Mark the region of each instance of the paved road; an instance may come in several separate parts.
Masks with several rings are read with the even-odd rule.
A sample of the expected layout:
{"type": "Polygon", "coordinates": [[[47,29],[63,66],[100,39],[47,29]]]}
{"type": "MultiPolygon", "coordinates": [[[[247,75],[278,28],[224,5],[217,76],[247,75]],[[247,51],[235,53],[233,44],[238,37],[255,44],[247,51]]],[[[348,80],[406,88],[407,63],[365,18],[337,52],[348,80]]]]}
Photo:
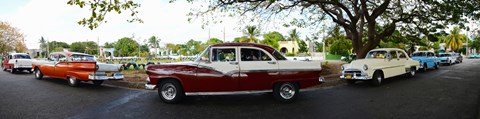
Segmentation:
{"type": "Polygon", "coordinates": [[[392,118],[409,119],[478,119],[480,104],[479,100],[480,92],[480,60],[468,60],[463,63],[450,66],[444,66],[439,69],[417,74],[414,78],[407,79],[399,77],[388,80],[381,87],[372,87],[363,82],[352,86],[345,85],[302,93],[295,103],[287,104],[277,103],[268,94],[217,96],[203,96],[189,97],[181,104],[165,104],[161,102],[155,91],[151,91],[128,89],[109,86],[97,87],[90,84],[85,84],[80,87],[69,87],[65,80],[55,79],[35,80],[32,74],[12,74],[5,72],[0,72],[0,119],[30,118],[223,118],[288,118],[292,119],[305,118],[339,119],[344,118],[367,119],[388,119],[392,118]]]}

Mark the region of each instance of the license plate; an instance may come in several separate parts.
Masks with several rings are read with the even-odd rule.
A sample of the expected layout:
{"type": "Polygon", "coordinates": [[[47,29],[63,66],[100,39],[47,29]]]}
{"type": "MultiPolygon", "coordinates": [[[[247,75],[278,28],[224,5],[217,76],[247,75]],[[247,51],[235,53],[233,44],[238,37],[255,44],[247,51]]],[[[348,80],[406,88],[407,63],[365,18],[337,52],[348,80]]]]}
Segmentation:
{"type": "Polygon", "coordinates": [[[351,79],[353,77],[350,75],[346,75],[345,78],[347,79],[351,79]]]}
{"type": "Polygon", "coordinates": [[[106,76],[112,76],[114,74],[110,72],[108,72],[107,71],[106,76]]]}

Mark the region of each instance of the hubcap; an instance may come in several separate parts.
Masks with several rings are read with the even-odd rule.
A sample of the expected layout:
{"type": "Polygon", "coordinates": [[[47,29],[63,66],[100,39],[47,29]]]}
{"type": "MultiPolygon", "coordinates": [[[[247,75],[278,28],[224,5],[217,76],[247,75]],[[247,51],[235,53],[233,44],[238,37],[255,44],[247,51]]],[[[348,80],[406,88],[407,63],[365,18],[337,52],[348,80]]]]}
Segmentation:
{"type": "Polygon", "coordinates": [[[166,83],[166,84],[162,86],[162,88],[161,93],[164,98],[168,100],[171,100],[175,98],[176,94],[176,90],[175,86],[171,83],[166,83]]]}
{"type": "Polygon", "coordinates": [[[377,78],[377,79],[380,84],[382,79],[381,75],[378,75],[377,78]]]}
{"type": "Polygon", "coordinates": [[[295,95],[295,91],[293,85],[289,84],[283,84],[280,88],[280,96],[285,99],[290,99],[295,95]]]}
{"type": "Polygon", "coordinates": [[[37,78],[40,77],[40,74],[38,70],[35,70],[35,75],[37,78]]]}
{"type": "Polygon", "coordinates": [[[75,79],[73,78],[69,78],[70,85],[71,84],[75,84],[75,79]]]}
{"type": "Polygon", "coordinates": [[[415,69],[411,69],[411,72],[410,72],[413,77],[415,74],[415,69]]]}

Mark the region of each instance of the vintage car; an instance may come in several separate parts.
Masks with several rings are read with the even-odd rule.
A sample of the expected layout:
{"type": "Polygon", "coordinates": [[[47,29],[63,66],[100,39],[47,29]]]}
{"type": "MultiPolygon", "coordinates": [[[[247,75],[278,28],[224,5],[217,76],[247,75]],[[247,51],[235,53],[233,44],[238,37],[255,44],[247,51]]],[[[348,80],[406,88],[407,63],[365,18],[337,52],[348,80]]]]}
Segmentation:
{"type": "Polygon", "coordinates": [[[306,54],[298,54],[297,56],[293,57],[285,57],[289,60],[293,60],[306,61],[312,60],[312,57],[306,54]]]}
{"type": "Polygon", "coordinates": [[[294,61],[288,60],[274,48],[262,44],[244,43],[224,43],[212,45],[206,48],[202,54],[194,62],[174,63],[168,63],[156,65],[148,65],[146,72],[148,75],[146,89],[158,89],[158,93],[162,101],[168,103],[175,103],[179,101],[186,95],[214,95],[259,93],[272,92],[274,98],[282,102],[291,102],[295,100],[299,93],[299,89],[303,89],[309,87],[321,84],[324,80],[320,75],[321,67],[321,62],[317,60],[313,61],[294,61]]]}
{"type": "Polygon", "coordinates": [[[27,71],[30,73],[32,73],[31,68],[32,70],[32,60],[30,56],[28,54],[24,53],[9,53],[4,59],[2,62],[2,67],[3,71],[5,71],[10,70],[12,74],[18,71],[27,71]]]}
{"type": "Polygon", "coordinates": [[[379,49],[375,49],[368,52],[365,59],[361,59],[355,60],[350,63],[341,66],[342,72],[340,79],[346,80],[347,84],[353,84],[357,81],[369,81],[369,83],[375,86],[379,86],[384,79],[387,78],[401,75],[405,74],[408,76],[413,77],[420,66],[418,61],[413,60],[409,58],[405,51],[397,48],[383,48],[379,49]]]}
{"type": "Polygon", "coordinates": [[[434,52],[428,51],[418,51],[413,53],[412,52],[412,57],[410,57],[414,60],[419,61],[420,65],[420,67],[419,67],[422,71],[426,71],[428,69],[438,69],[440,64],[440,61],[438,57],[436,57],[434,52]]]}
{"type": "Polygon", "coordinates": [[[67,79],[70,86],[78,86],[80,83],[80,81],[92,81],[96,85],[100,85],[106,80],[123,80],[124,75],[120,73],[123,70],[122,65],[118,64],[107,64],[99,63],[95,60],[93,56],[87,54],[72,52],[57,52],[49,54],[47,60],[39,60],[33,61],[32,66],[35,73],[35,79],[41,79],[45,76],[54,78],[67,79]]]}
{"type": "Polygon", "coordinates": [[[447,65],[451,65],[455,63],[456,63],[457,57],[454,56],[450,53],[444,53],[439,55],[440,63],[441,64],[447,65]]]}

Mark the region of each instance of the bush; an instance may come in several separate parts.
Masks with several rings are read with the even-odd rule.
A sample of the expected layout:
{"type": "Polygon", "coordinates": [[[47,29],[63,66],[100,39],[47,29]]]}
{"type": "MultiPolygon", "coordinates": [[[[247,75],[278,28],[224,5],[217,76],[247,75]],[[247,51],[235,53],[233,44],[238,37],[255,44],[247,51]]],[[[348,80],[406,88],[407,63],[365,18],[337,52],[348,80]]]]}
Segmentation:
{"type": "Polygon", "coordinates": [[[293,53],[286,53],[285,56],[295,56],[297,54],[293,53]]]}

